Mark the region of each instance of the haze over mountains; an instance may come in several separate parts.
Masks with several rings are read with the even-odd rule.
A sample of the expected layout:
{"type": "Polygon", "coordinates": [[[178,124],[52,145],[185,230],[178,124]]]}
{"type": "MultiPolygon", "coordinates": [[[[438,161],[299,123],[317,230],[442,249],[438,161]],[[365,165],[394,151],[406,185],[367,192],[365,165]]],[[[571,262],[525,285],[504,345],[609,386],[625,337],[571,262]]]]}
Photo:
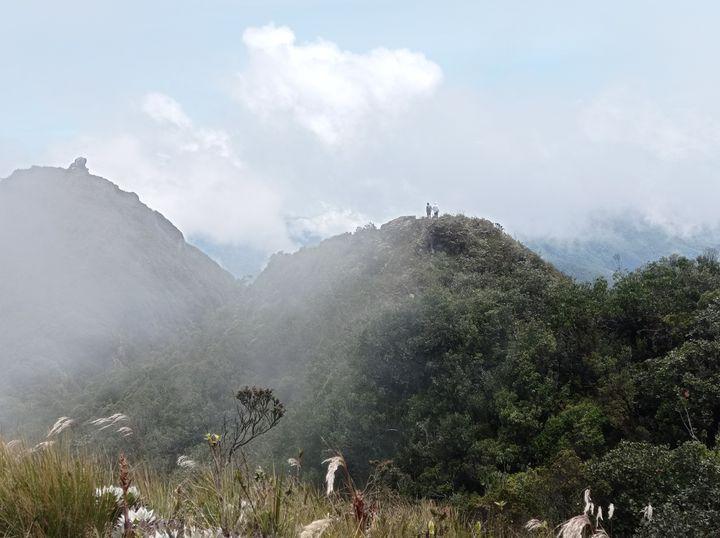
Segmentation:
{"type": "MultiPolygon", "coordinates": [[[[240,283],[197,249],[188,245],[172,223],[105,179],[91,175],[80,160],[68,169],[40,167],[19,171],[0,183],[0,348],[0,434],[43,438],[58,416],[70,417],[80,426],[95,417],[123,413],[133,434],[119,438],[112,430],[68,432],[66,439],[172,470],[179,454],[207,456],[206,432],[223,432],[226,417],[236,408],[235,391],[246,385],[270,387],[286,407],[282,423],[247,449],[249,460],[270,466],[306,451],[303,475],[311,478],[328,451],[341,450],[358,484],[375,471],[388,487],[406,495],[491,503],[515,498],[505,488],[531,488],[533,504],[507,503],[517,521],[577,503],[577,494],[590,482],[607,498],[620,499],[614,525],[619,534],[630,536],[638,524],[638,512],[649,497],[658,504],[658,521],[674,521],[674,496],[701,492],[693,511],[719,496],[696,489],[703,476],[714,489],[718,483],[703,461],[716,461],[715,442],[720,436],[717,362],[720,352],[720,263],[715,255],[657,260],[614,281],[576,282],[486,219],[448,214],[435,219],[400,216],[380,226],[368,225],[289,254],[275,254],[255,279],[240,283]],[[658,453],[677,459],[672,486],[641,478],[644,489],[629,501],[625,461],[635,461],[648,477],[657,477],[658,453]],[[548,484],[562,484],[563,500],[547,495],[548,484]],[[696,454],[695,462],[688,471],[688,450],[696,454]]],[[[641,246],[653,233],[647,233],[627,248],[649,255],[641,246]]],[[[569,252],[580,262],[592,265],[591,252],[569,252]]],[[[692,535],[684,531],[662,535],[692,535]]]]}
{"type": "Polygon", "coordinates": [[[135,194],[124,192],[107,180],[90,174],[82,162],[68,169],[40,167],[17,171],[0,183],[0,361],[3,374],[0,386],[22,387],[29,383],[41,383],[80,371],[93,372],[122,360],[128,348],[161,341],[170,334],[200,321],[204,315],[218,307],[235,287],[234,279],[197,249],[187,244],[179,230],[161,215],[145,206],[135,194]]]}
{"type": "MultiPolygon", "coordinates": [[[[188,245],[179,231],[163,216],[145,206],[135,194],[122,191],[109,181],[91,174],[82,163],[68,168],[37,167],[18,171],[0,182],[0,247],[4,262],[0,268],[0,365],[5,369],[2,420],[30,404],[26,394],[45,394],[44,410],[34,409],[34,419],[47,419],[60,411],[53,407],[59,398],[70,398],[77,406],[82,398],[89,408],[109,398],[106,390],[118,397],[117,388],[127,382],[135,385],[147,378],[147,391],[156,391],[156,377],[137,372],[172,369],[184,372],[167,389],[186,408],[195,408],[207,419],[218,411],[204,389],[189,391],[187,385],[231,387],[235,383],[272,380],[284,397],[300,396],[304,371],[322,357],[331,362],[339,349],[326,347],[329,341],[343,346],[350,326],[359,331],[371,317],[406,300],[441,276],[433,273],[434,259],[420,254],[434,248],[424,222],[413,217],[398,218],[379,229],[370,226],[360,233],[342,235],[294,254],[277,254],[249,288],[241,284],[195,247],[188,245]],[[206,403],[213,410],[201,411],[206,403]]],[[[477,232],[501,239],[504,235],[490,222],[468,220],[467,241],[477,232]]],[[[500,241],[504,248],[525,250],[508,238],[500,241]]],[[[136,415],[159,412],[154,408],[135,409],[136,415]]],[[[129,412],[132,401],[123,405],[129,412]]],[[[447,248],[466,248],[459,244],[447,248]]]]}
{"type": "MultiPolygon", "coordinates": [[[[42,167],[20,170],[0,182],[0,250],[4,255],[0,271],[0,340],[3,349],[0,365],[7,370],[3,380],[31,379],[31,372],[63,371],[69,366],[105,365],[120,359],[130,340],[140,346],[202,319],[242,287],[223,269],[196,248],[187,244],[179,230],[160,214],[145,206],[136,194],[124,192],[108,180],[92,175],[84,165],[67,169],[42,167]]],[[[592,235],[569,240],[527,238],[527,245],[567,274],[585,281],[601,276],[611,279],[616,269],[630,270],[657,258],[675,253],[693,257],[718,244],[717,234],[707,231],[689,236],[673,235],[665,228],[634,219],[600,221],[592,235]]],[[[236,276],[259,275],[266,262],[263,253],[198,241],[201,247],[236,276]]],[[[257,287],[262,287],[269,277],[261,275],[257,287]]],[[[318,244],[319,238],[306,240],[307,246],[318,244]]]]}
{"type": "MultiPolygon", "coordinates": [[[[437,233],[461,234],[443,247],[458,255],[471,247],[504,267],[505,250],[520,248],[492,224],[478,219],[438,221],[438,227],[425,229],[430,222],[406,216],[377,228],[373,226],[308,246],[293,254],[276,254],[262,273],[259,253],[229,252],[237,258],[235,267],[254,267],[259,274],[250,287],[242,284],[195,247],[188,245],[179,230],[160,214],[144,205],[136,194],[124,192],[108,180],[92,175],[82,162],[67,169],[42,167],[20,170],[0,182],[0,301],[0,367],[4,369],[5,415],[22,406],[23,389],[45,387],[50,380],[94,380],[92,387],[102,392],[103,382],[97,376],[109,368],[121,372],[130,367],[169,367],[181,364],[200,379],[216,366],[218,373],[229,367],[235,373],[216,382],[228,387],[234,382],[272,379],[284,397],[300,396],[304,371],[323,357],[329,364],[337,351],[326,347],[327,342],[341,342],[351,326],[359,329],[385,308],[392,309],[436,279],[432,259],[417,255],[434,248],[428,242],[437,233]],[[506,237],[491,250],[477,241],[485,235],[506,237]],[[206,350],[198,341],[210,342],[206,350]]],[[[531,240],[530,246],[568,274],[584,279],[610,275],[619,266],[628,269],[668,253],[700,254],[706,246],[699,237],[682,241],[651,227],[617,223],[614,236],[573,242],[531,240]]],[[[211,244],[205,246],[221,264],[228,251],[211,244]]],[[[483,271],[494,272],[485,259],[483,271]]],[[[191,404],[202,408],[203,400],[191,404]]]]}
{"type": "Polygon", "coordinates": [[[689,232],[674,231],[672,227],[654,223],[646,219],[630,216],[594,220],[586,227],[586,231],[574,237],[562,239],[538,236],[518,238],[526,245],[566,274],[583,281],[591,281],[602,276],[611,282],[615,271],[632,271],[660,258],[675,255],[694,258],[718,247],[720,243],[720,231],[716,228],[705,227],[689,232]]]}

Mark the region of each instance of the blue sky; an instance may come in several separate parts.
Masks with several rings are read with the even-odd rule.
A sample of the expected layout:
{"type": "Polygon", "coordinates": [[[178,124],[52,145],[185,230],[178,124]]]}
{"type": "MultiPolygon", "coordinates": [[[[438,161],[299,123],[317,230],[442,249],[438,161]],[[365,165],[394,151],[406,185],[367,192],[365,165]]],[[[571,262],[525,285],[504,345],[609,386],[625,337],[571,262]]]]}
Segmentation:
{"type": "Polygon", "coordinates": [[[694,63],[711,62],[720,42],[713,27],[720,10],[715,2],[533,2],[273,1],[127,1],[27,0],[7,3],[0,19],[0,46],[3,68],[0,77],[5,97],[0,103],[3,135],[33,146],[96,125],[128,101],[151,89],[170,93],[195,115],[211,118],[222,114],[222,87],[228,74],[241,67],[245,57],[240,42],[243,29],[273,22],[291,27],[301,41],[322,37],[355,52],[380,46],[418,50],[440,65],[450,83],[530,98],[536,93],[550,93],[570,98],[581,97],[614,81],[632,80],[647,86],[672,84],[677,70],[691,71],[694,63]]]}
{"type": "Polygon", "coordinates": [[[91,168],[130,190],[172,218],[187,233],[220,243],[246,244],[259,249],[291,248],[295,235],[336,233],[366,220],[381,220],[423,206],[428,197],[450,211],[464,211],[503,220],[512,229],[562,235],[580,229],[585,215],[629,210],[662,222],[696,226],[715,223],[713,197],[719,194],[716,172],[720,142],[717,66],[719,5],[713,2],[548,2],[210,1],[47,1],[5,2],[0,19],[0,177],[32,163],[60,164],[71,161],[76,151],[88,154],[91,168]],[[217,216],[249,202],[261,209],[246,219],[217,216]],[[279,39],[272,51],[244,32],[253,28],[279,39]]]}

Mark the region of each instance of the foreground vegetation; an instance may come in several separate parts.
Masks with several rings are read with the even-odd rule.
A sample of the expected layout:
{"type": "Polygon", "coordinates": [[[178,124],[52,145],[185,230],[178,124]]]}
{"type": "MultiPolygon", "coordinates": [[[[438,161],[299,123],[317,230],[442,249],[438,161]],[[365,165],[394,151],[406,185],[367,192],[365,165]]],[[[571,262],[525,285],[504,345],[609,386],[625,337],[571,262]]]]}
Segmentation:
{"type": "Polygon", "coordinates": [[[359,491],[353,503],[352,493],[343,487],[329,495],[299,478],[297,469],[288,472],[229,467],[218,473],[212,468],[184,457],[173,476],[160,476],[141,465],[131,465],[123,458],[114,464],[92,456],[76,454],[65,444],[45,445],[30,449],[16,443],[1,443],[0,448],[0,535],[9,537],[164,536],[218,537],[223,536],[299,536],[303,538],[365,536],[467,536],[512,535],[500,530],[497,523],[489,528],[462,517],[456,509],[429,501],[412,502],[387,492],[373,491],[367,495],[365,508],[358,508],[359,491]]]}
{"type": "Polygon", "coordinates": [[[322,536],[445,536],[496,537],[531,536],[566,538],[608,538],[614,536],[702,536],[716,533],[720,511],[720,454],[693,440],[673,450],[644,443],[623,443],[599,459],[584,462],[572,451],[566,451],[549,467],[540,467],[507,476],[479,496],[456,495],[442,502],[407,498],[387,483],[392,461],[376,462],[374,471],[362,485],[353,479],[350,465],[337,450],[321,462],[326,466],[323,490],[304,474],[305,457],[302,451],[279,467],[251,466],[244,448],[276,426],[286,411],[271,390],[248,387],[237,392],[236,415],[224,417],[222,433],[206,433],[201,458],[178,455],[174,472],[163,474],[143,463],[133,465],[122,451],[116,461],[99,445],[90,453],[80,440],[104,431],[126,440],[135,434],[121,412],[80,423],[68,417],[59,417],[42,442],[30,447],[19,441],[0,442],[0,535],[14,537],[95,536],[211,537],[230,536],[318,538],[322,536]],[[539,516],[525,520],[529,510],[539,516]]]}
{"type": "MultiPolygon", "coordinates": [[[[594,504],[589,488],[581,496],[584,506],[582,512],[554,527],[548,520],[532,519],[518,526],[502,511],[506,501],[494,501],[495,514],[481,516],[481,511],[428,501],[410,501],[371,483],[359,491],[348,473],[346,463],[340,454],[326,460],[328,470],[324,492],[303,480],[301,462],[291,458],[287,472],[275,470],[269,473],[259,467],[252,471],[246,462],[236,465],[214,465],[219,437],[209,433],[207,441],[211,458],[206,465],[181,455],[177,462],[178,470],[171,476],[160,476],[142,465],[132,465],[122,453],[117,462],[77,452],[64,435],[29,448],[16,441],[0,442],[0,535],[11,537],[111,536],[116,537],[186,537],[205,538],[231,536],[297,536],[301,538],[338,537],[423,537],[446,536],[471,537],[558,536],[564,538],[611,537],[614,504],[604,508],[594,504]]],[[[641,518],[647,526],[652,524],[652,507],[645,506],[641,518]]]]}

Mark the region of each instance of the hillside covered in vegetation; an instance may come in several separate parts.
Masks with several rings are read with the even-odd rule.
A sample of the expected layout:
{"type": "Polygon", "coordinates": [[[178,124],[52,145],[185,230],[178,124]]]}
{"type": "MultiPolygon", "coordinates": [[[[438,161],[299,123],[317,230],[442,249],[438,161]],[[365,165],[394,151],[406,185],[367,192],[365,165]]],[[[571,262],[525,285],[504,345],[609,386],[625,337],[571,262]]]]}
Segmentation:
{"type": "MultiPolygon", "coordinates": [[[[303,478],[320,483],[322,460],[340,452],[356,485],[372,484],[373,490],[448,504],[469,523],[501,520],[516,530],[532,517],[556,524],[583,511],[582,492],[589,487],[598,506],[614,505],[613,528],[616,536],[710,535],[718,530],[720,459],[716,444],[720,430],[720,346],[720,263],[712,256],[662,259],[631,273],[618,273],[613,282],[579,283],[562,274],[487,220],[448,215],[435,219],[401,217],[379,227],[369,226],[290,254],[277,254],[252,284],[231,283],[215,265],[176,237],[170,225],[128,198],[127,211],[136,211],[137,238],[117,234],[106,218],[88,230],[104,241],[120,238],[135,246],[151,239],[142,251],[134,250],[130,260],[155,278],[137,277],[150,295],[139,294],[144,331],[162,322],[164,339],[133,341],[132,316],[112,334],[126,341],[120,360],[100,360],[91,368],[55,378],[42,389],[14,395],[13,421],[3,425],[4,437],[17,431],[31,437],[63,415],[77,425],[121,412],[132,435],[118,436],[79,432],[71,438],[74,448],[123,452],[163,473],[172,472],[179,454],[212,464],[206,432],[227,432],[227,418],[238,410],[237,389],[254,385],[271,388],[283,407],[271,429],[241,450],[251,464],[278,465],[281,476],[288,457],[303,460],[303,478]],[[165,293],[176,299],[175,285],[185,290],[181,303],[163,304],[165,293]],[[655,508],[651,519],[639,515],[649,504],[655,508]]],[[[3,359],[18,368],[33,355],[17,344],[3,359]]],[[[90,311],[70,295],[61,297],[69,316],[90,311]]],[[[132,272],[105,281],[121,295],[132,272]]],[[[99,254],[91,259],[107,271],[116,266],[99,254]]],[[[110,187],[97,182],[98,196],[117,197],[110,187]]],[[[60,324],[68,320],[57,304],[51,311],[60,324]]],[[[13,290],[11,279],[24,272],[17,268],[2,284],[13,290]]],[[[70,172],[62,181],[78,181],[70,172]]],[[[14,185],[2,183],[5,195],[14,185]]]]}

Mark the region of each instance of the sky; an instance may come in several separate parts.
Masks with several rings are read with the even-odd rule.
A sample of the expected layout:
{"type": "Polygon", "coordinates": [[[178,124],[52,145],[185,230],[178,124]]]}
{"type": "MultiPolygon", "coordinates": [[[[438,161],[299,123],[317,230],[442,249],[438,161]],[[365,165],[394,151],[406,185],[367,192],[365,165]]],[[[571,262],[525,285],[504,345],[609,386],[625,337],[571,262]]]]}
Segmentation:
{"type": "Polygon", "coordinates": [[[67,166],[77,155],[87,156],[90,170],[129,190],[173,221],[187,236],[205,244],[245,248],[261,253],[295,249],[307,236],[324,237],[405,214],[422,214],[426,202],[438,203],[442,211],[487,217],[517,234],[573,237],[592,232],[589,224],[600,215],[632,214],[682,231],[719,223],[720,75],[718,65],[720,5],[715,2],[426,1],[224,0],[127,0],[3,1],[0,23],[0,177],[33,164],[67,166]]]}

